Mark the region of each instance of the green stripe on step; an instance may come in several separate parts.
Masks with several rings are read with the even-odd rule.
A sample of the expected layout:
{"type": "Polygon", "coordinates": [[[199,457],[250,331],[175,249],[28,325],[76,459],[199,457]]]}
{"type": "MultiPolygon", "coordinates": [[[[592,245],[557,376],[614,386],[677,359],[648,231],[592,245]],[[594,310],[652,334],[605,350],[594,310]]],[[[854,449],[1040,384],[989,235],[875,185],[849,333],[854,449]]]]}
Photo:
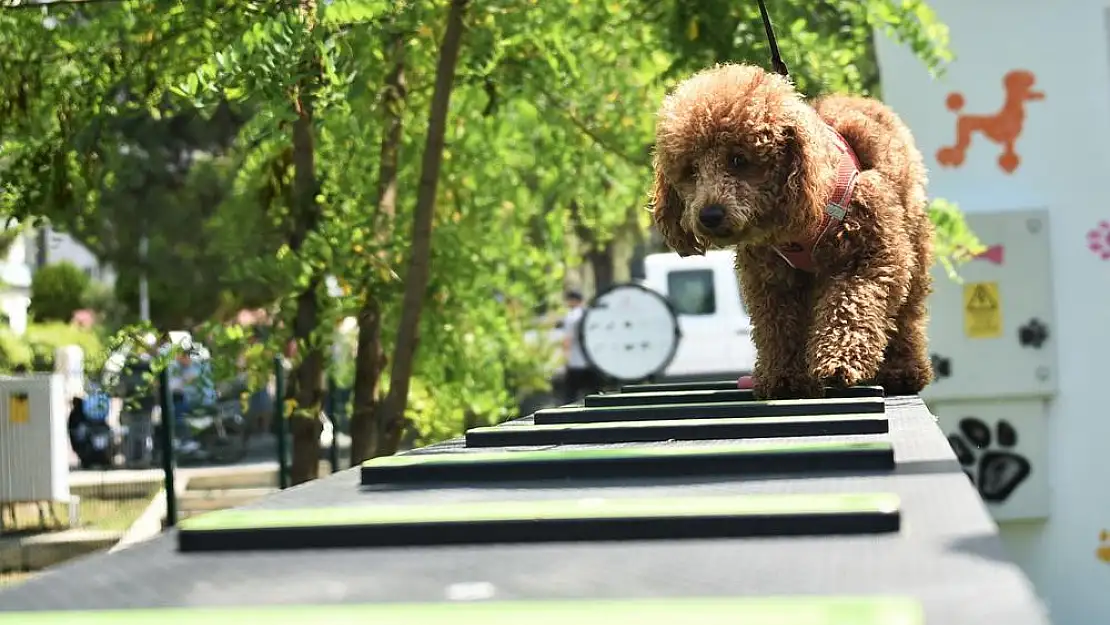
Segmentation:
{"type": "Polygon", "coordinates": [[[826,399],[767,400],[757,401],[723,402],[709,404],[702,402],[693,401],[685,403],[667,404],[656,404],[629,406],[599,406],[595,407],[579,406],[552,408],[547,408],[537,411],[537,413],[565,413],[577,412],[600,413],[642,412],[646,409],[654,408],[659,409],[664,408],[668,410],[686,408],[696,412],[698,408],[730,406],[747,410],[762,407],[802,406],[815,408],[819,413],[821,407],[856,405],[860,406],[883,405],[885,400],[878,397],[850,397],[848,398],[826,399]]]}
{"type": "Polygon", "coordinates": [[[663,419],[665,420],[570,423],[473,428],[465,433],[466,448],[483,448],[540,445],[606,444],[669,441],[767,439],[824,436],[845,436],[883,434],[889,433],[889,422],[884,414],[865,414],[861,415],[824,415],[809,417],[773,417],[698,419],[663,419]]]}
{"type": "Polygon", "coordinates": [[[559,500],[529,500],[398,505],[371,505],[337,508],[275,509],[230,509],[211,512],[182,521],[179,525],[182,532],[220,531],[250,529],[327,527],[439,523],[552,520],[627,519],[705,517],[733,517],[870,513],[886,514],[898,511],[900,502],[896,494],[885,493],[863,494],[764,494],[721,497],[637,498],[598,498],[559,500]]]}
{"type": "Polygon", "coordinates": [[[642,625],[674,625],[682,623],[701,625],[924,625],[924,612],[919,602],[909,597],[797,597],[715,598],[612,600],[506,601],[324,605],[304,605],[213,608],[209,607],[96,611],[0,613],[0,625],[196,625],[242,625],[249,622],[270,625],[302,625],[320,623],[331,625],[562,625],[612,625],[620,620],[642,625]]]}
{"type": "Polygon", "coordinates": [[[819,423],[823,421],[872,421],[886,418],[882,415],[868,414],[848,414],[842,415],[832,414],[830,415],[815,415],[800,417],[761,417],[741,418],[669,419],[630,421],[616,421],[527,425],[476,427],[466,432],[545,431],[584,430],[617,430],[635,428],[649,428],[676,425],[685,427],[760,424],[783,424],[803,422],[819,423]]]}
{"type": "MultiPolygon", "coordinates": [[[[591,394],[584,398],[585,407],[686,403],[724,402],[737,401],[754,402],[754,391],[735,388],[734,382],[732,388],[703,388],[660,390],[636,390],[629,392],[591,394]]],[[[840,389],[832,388],[826,389],[824,400],[866,397],[883,398],[885,394],[881,386],[863,386],[840,389]]]]}
{"type": "Polygon", "coordinates": [[[666,403],[642,405],[546,408],[535,412],[533,418],[536,424],[580,422],[619,421],[721,417],[725,418],[877,413],[885,413],[885,400],[878,397],[859,397],[840,399],[707,402],[666,403]]]}
{"type": "Polygon", "coordinates": [[[550,461],[566,461],[604,459],[677,458],[739,454],[797,454],[875,451],[891,450],[890,442],[850,442],[833,441],[812,443],[792,443],[774,442],[725,445],[636,447],[581,449],[563,449],[462,453],[458,452],[411,454],[378,457],[364,462],[362,466],[368,468],[443,465],[460,465],[508,463],[537,460],[550,461]]]}
{"type": "Polygon", "coordinates": [[[620,389],[620,393],[655,392],[662,392],[692,390],[739,390],[737,379],[725,379],[725,380],[689,382],[658,383],[623,385],[620,389]]]}

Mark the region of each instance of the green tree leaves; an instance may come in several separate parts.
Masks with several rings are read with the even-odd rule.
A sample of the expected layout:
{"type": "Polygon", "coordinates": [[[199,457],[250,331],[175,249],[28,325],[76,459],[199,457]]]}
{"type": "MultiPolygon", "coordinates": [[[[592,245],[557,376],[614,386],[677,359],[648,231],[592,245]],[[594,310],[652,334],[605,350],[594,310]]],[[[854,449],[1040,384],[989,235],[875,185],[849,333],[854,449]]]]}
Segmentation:
{"type": "MultiPolygon", "coordinates": [[[[416,350],[406,415],[424,441],[449,435],[466,424],[509,417],[520,394],[543,385],[544,354],[523,339],[539,310],[558,299],[564,279],[587,254],[595,268],[614,270],[615,249],[642,240],[648,232],[646,204],[655,108],[669,88],[690,72],[723,60],[769,64],[767,47],[755,0],[470,0],[463,16],[463,41],[446,111],[440,172],[421,180],[437,66],[453,0],[192,0],[185,2],[124,0],[0,12],[0,209],[17,216],[42,215],[84,240],[119,266],[124,292],[138,274],[137,237],[144,231],[152,238],[149,268],[165,326],[211,318],[204,330],[232,358],[247,352],[262,368],[288,337],[310,286],[319,327],[301,338],[298,360],[311,346],[331,344],[340,318],[376,309],[378,345],[390,353],[396,343],[412,242],[417,198],[423,186],[430,224],[427,286],[415,294],[423,313],[402,339],[416,350]],[[279,320],[266,346],[243,347],[249,337],[228,322],[240,307],[266,306],[279,320]],[[401,121],[394,181],[387,194],[380,187],[383,138],[393,117],[401,121]],[[314,182],[298,186],[293,132],[300,119],[300,148],[310,147],[314,182]],[[395,98],[387,88],[399,54],[404,61],[403,95],[395,98]],[[341,286],[339,294],[325,294],[322,284],[329,275],[341,286]]],[[[871,35],[876,28],[892,34],[937,72],[950,57],[945,29],[921,0],[781,0],[769,4],[786,61],[803,93],[880,91],[871,35]]],[[[942,262],[959,262],[975,244],[956,210],[938,203],[933,210],[942,262]]],[[[394,381],[378,368],[370,394],[380,396],[394,381]]]]}

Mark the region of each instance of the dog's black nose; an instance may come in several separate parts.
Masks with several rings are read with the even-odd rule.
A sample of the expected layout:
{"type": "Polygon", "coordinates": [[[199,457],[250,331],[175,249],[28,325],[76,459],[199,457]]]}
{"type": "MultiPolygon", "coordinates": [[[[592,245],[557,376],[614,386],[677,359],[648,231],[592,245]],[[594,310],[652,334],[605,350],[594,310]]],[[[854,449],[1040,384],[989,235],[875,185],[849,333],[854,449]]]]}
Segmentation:
{"type": "Polygon", "coordinates": [[[711,204],[702,208],[699,214],[699,220],[702,225],[709,229],[715,229],[723,223],[725,216],[725,212],[724,207],[718,204],[711,204]]]}

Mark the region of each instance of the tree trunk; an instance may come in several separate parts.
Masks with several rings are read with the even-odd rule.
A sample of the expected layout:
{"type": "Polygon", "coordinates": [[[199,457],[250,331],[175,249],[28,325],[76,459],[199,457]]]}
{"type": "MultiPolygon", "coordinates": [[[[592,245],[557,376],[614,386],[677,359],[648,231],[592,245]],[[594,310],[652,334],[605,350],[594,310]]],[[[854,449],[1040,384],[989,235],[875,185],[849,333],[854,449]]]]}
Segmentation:
{"type": "MultiPolygon", "coordinates": [[[[293,326],[293,339],[304,352],[300,362],[292,374],[290,394],[297,404],[290,421],[290,430],[292,437],[292,455],[290,469],[290,482],[295,485],[318,478],[320,437],[323,428],[318,416],[323,393],[324,353],[312,336],[319,322],[320,305],[317,294],[322,281],[321,276],[314,276],[296,299],[296,313],[293,326]]],[[[315,166],[314,123],[314,96],[320,73],[320,60],[314,52],[307,60],[306,77],[299,82],[296,102],[297,118],[293,126],[293,212],[295,224],[290,237],[290,249],[299,252],[308,236],[317,226],[321,212],[316,200],[318,185],[315,166]]],[[[300,7],[308,18],[308,28],[313,28],[317,0],[301,0],[300,7]]]]}
{"type": "Polygon", "coordinates": [[[441,167],[449,105],[464,27],[463,20],[468,0],[452,0],[438,60],[428,123],[428,130],[422,158],[421,173],[416,206],[414,212],[413,236],[402,304],[402,308],[392,363],[389,391],[383,403],[381,416],[382,438],[379,450],[382,454],[391,454],[396,452],[405,424],[404,416],[417,347],[420,318],[430,275],[431,237],[439,174],[441,167]]]}
{"type": "MultiPolygon", "coordinates": [[[[386,362],[381,339],[381,317],[380,304],[371,285],[367,284],[358,316],[359,330],[354,379],[350,458],[352,467],[379,454],[381,427],[376,417],[378,384],[386,362]]],[[[399,31],[393,34],[392,51],[393,66],[385,80],[383,92],[383,132],[380,154],[376,209],[371,221],[380,243],[392,232],[396,209],[399,162],[399,150],[403,137],[403,123],[402,110],[406,96],[404,46],[406,33],[399,31]]]]}
{"type": "Polygon", "coordinates": [[[569,213],[575,236],[585,249],[584,256],[590,267],[594,282],[594,292],[599,294],[614,284],[614,243],[612,238],[604,244],[599,242],[596,233],[589,228],[582,219],[580,206],[577,200],[571,200],[569,207],[569,213]]]}
{"type": "Polygon", "coordinates": [[[594,292],[599,294],[612,286],[615,280],[614,239],[603,245],[594,244],[586,256],[594,278],[594,292]]]}
{"type": "Polygon", "coordinates": [[[380,375],[385,363],[385,357],[381,343],[381,317],[377,302],[372,293],[368,292],[358,314],[359,325],[353,394],[353,407],[350,425],[351,446],[350,451],[351,466],[355,466],[372,457],[379,444],[378,428],[374,418],[377,406],[376,399],[380,375]]]}
{"type": "Polygon", "coordinates": [[[323,428],[320,418],[320,407],[323,398],[325,363],[324,351],[319,346],[311,343],[311,336],[318,323],[319,315],[318,292],[321,280],[315,277],[311,283],[297,298],[297,312],[293,327],[296,344],[306,346],[302,359],[291,375],[290,395],[295,401],[296,408],[289,418],[289,429],[292,440],[292,449],[290,469],[290,483],[294,485],[316,479],[319,472],[320,450],[320,438],[323,428]]]}

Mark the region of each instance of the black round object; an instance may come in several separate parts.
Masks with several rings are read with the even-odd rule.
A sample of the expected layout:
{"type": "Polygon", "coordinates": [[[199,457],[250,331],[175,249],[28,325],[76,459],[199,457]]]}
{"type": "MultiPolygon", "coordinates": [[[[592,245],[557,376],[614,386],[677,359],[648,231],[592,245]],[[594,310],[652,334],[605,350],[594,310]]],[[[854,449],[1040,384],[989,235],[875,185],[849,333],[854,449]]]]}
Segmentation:
{"type": "Polygon", "coordinates": [[[660,294],[640,284],[626,283],[613,286],[594,298],[585,311],[578,329],[578,337],[586,358],[599,373],[623,382],[644,380],[661,372],[670,364],[677,350],[680,334],[677,316],[669,301],[660,294]]]}

